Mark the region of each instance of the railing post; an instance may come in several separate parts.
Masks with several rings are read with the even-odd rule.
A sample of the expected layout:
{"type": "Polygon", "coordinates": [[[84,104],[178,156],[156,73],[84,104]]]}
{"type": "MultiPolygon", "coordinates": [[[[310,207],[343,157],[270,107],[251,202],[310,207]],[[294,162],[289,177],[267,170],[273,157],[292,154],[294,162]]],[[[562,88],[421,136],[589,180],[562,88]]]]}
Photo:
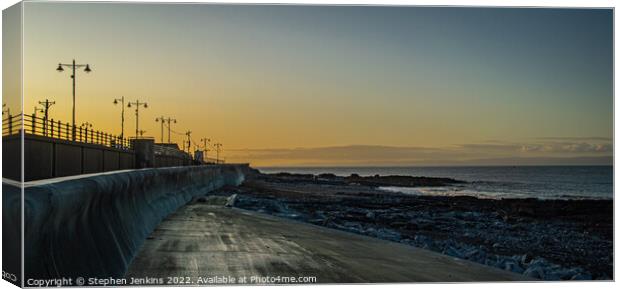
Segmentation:
{"type": "Polygon", "coordinates": [[[36,115],[34,113],[30,116],[32,117],[31,126],[31,130],[32,134],[37,134],[35,133],[36,125],[36,115]]]}
{"type": "Polygon", "coordinates": [[[62,125],[60,120],[58,120],[58,138],[61,139],[62,139],[62,125]]]}
{"type": "Polygon", "coordinates": [[[52,139],[54,136],[54,121],[52,118],[50,122],[51,126],[50,133],[52,139]]]}

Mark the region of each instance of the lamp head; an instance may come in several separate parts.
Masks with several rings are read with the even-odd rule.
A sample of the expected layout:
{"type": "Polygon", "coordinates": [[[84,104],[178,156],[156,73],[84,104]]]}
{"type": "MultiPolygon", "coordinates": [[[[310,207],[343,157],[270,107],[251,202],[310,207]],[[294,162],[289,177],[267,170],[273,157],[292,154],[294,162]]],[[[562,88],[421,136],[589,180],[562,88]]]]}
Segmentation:
{"type": "Polygon", "coordinates": [[[144,108],[148,108],[148,106],[145,102],[144,107],[144,108]]]}
{"type": "Polygon", "coordinates": [[[59,72],[63,72],[64,70],[61,64],[59,62],[59,64],[56,70],[59,72]]]}
{"type": "Polygon", "coordinates": [[[113,103],[116,104],[114,105],[118,104],[117,98],[116,100],[115,98],[113,103]]]}
{"type": "Polygon", "coordinates": [[[129,107],[131,107],[131,102],[130,104],[129,102],[127,107],[131,108],[129,107]]]}
{"type": "Polygon", "coordinates": [[[83,70],[87,73],[90,73],[91,71],[90,66],[89,68],[89,64],[87,64],[85,69],[83,70]]]}

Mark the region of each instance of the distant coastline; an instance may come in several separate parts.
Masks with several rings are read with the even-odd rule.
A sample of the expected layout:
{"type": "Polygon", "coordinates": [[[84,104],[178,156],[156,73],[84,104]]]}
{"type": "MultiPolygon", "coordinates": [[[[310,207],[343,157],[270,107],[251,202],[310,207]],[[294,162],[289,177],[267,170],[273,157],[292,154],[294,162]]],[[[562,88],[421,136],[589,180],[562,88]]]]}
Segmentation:
{"type": "Polygon", "coordinates": [[[613,166],[599,165],[588,165],[586,166],[358,166],[304,167],[257,167],[262,173],[279,173],[320,174],[329,173],[344,177],[356,174],[361,176],[388,175],[418,176],[450,178],[469,182],[463,185],[447,187],[442,191],[436,187],[432,190],[416,189],[420,194],[432,194],[434,190],[439,195],[466,195],[487,198],[530,198],[553,199],[613,199],[613,166]]]}

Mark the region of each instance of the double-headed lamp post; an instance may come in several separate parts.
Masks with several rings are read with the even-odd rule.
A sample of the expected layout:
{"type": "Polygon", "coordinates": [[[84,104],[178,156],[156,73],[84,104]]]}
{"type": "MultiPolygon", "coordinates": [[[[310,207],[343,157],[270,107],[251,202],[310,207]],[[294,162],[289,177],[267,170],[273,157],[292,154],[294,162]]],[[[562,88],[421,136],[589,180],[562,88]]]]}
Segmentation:
{"type": "Polygon", "coordinates": [[[59,72],[63,72],[64,71],[63,67],[67,67],[72,69],[72,75],[70,76],[72,79],[72,95],[73,99],[72,114],[72,140],[76,141],[75,140],[76,134],[75,111],[75,100],[76,72],[76,68],[80,68],[85,67],[84,71],[89,74],[91,71],[89,64],[76,64],[75,60],[73,60],[71,64],[67,64],[59,63],[59,64],[56,70],[59,72]]]}
{"type": "Polygon", "coordinates": [[[207,155],[208,149],[208,145],[211,140],[210,138],[201,138],[200,141],[203,142],[204,150],[204,158],[206,162],[207,160],[207,155]]]}
{"type": "Polygon", "coordinates": [[[131,108],[133,104],[134,105],[136,106],[135,112],[136,116],[136,139],[138,138],[140,134],[139,125],[139,109],[142,105],[144,108],[148,108],[148,106],[146,102],[141,102],[138,100],[134,101],[136,102],[129,102],[128,107],[131,108]]]}
{"type": "Polygon", "coordinates": [[[170,118],[171,117],[166,118],[163,116],[156,118],[155,122],[161,122],[161,143],[165,142],[164,141],[164,136],[163,138],[164,132],[164,125],[167,121],[168,129],[168,143],[170,143],[170,136],[171,126],[170,128],[171,122],[172,122],[176,123],[176,119],[170,118]]]}
{"type": "Polygon", "coordinates": [[[124,96],[121,96],[121,98],[115,98],[113,103],[116,105],[117,104],[120,102],[121,106],[121,136],[120,134],[121,139],[124,139],[124,113],[125,103],[124,96]]]}
{"type": "Polygon", "coordinates": [[[222,145],[221,143],[217,143],[215,144],[214,145],[214,146],[216,150],[216,163],[218,164],[220,163],[219,156],[221,149],[222,145]]]}

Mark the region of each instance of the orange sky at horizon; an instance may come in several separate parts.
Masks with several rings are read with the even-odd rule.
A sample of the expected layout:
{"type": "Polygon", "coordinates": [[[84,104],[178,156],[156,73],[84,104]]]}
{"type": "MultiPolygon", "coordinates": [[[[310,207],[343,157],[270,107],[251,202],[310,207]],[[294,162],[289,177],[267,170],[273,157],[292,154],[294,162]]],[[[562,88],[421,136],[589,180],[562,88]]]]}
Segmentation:
{"type": "MultiPolygon", "coordinates": [[[[483,10],[468,12],[455,8],[447,10],[411,8],[391,9],[319,7],[291,7],[202,5],[56,4],[24,3],[24,111],[30,115],[35,105],[46,98],[56,101],[50,112],[51,118],[71,121],[71,71],[56,72],[58,63],[89,63],[93,73],[77,72],[76,123],[91,122],[96,129],[120,135],[120,105],[114,105],[113,100],[122,96],[131,101],[146,101],[150,107],[140,109],[140,128],[159,142],[161,125],[154,120],[160,116],[176,118],[177,122],[172,128],[180,133],[191,129],[193,142],[205,137],[224,144],[224,156],[233,161],[247,161],[261,165],[347,164],[347,155],[357,164],[408,164],[459,163],[483,159],[607,157],[611,155],[613,104],[611,72],[600,65],[613,53],[604,46],[612,37],[599,31],[607,24],[609,14],[555,12],[540,16],[585,25],[579,35],[561,32],[563,28],[540,18],[536,27],[513,26],[522,17],[540,17],[529,13],[483,10]],[[488,26],[486,21],[495,21],[519,39],[519,50],[513,50],[505,37],[491,29],[480,33],[479,25],[488,26]],[[520,43],[538,35],[533,29],[542,36],[556,33],[558,40],[530,39],[532,45],[520,43]],[[571,61],[574,52],[593,65],[571,61]],[[509,13],[504,23],[494,18],[503,13],[509,13]],[[559,52],[569,42],[578,47],[559,52]],[[424,30],[415,30],[421,22],[429,26],[424,30]],[[480,41],[465,41],[463,33],[480,41]],[[458,24],[452,17],[455,13],[461,17],[458,24]],[[440,15],[435,21],[425,15],[440,15]]],[[[125,108],[125,136],[135,135],[135,116],[132,108],[125,108]]],[[[173,142],[181,142],[186,137],[172,133],[173,142]]]]}

